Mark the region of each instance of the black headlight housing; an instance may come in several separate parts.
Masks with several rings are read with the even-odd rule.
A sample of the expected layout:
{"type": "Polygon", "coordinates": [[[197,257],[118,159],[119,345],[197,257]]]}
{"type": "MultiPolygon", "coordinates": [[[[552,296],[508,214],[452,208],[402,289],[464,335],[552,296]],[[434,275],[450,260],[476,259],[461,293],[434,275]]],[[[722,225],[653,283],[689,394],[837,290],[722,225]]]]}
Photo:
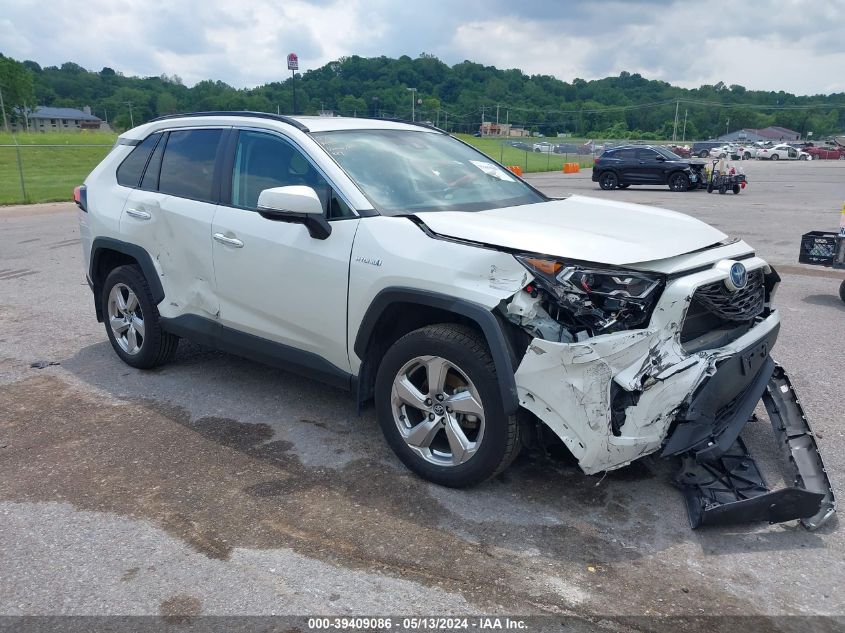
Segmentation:
{"type": "Polygon", "coordinates": [[[532,255],[519,255],[515,258],[531,272],[536,280],[525,289],[535,296],[543,292],[547,297],[546,311],[577,338],[585,331],[590,336],[647,327],[653,310],[665,284],[665,275],[561,260],[532,255]]]}

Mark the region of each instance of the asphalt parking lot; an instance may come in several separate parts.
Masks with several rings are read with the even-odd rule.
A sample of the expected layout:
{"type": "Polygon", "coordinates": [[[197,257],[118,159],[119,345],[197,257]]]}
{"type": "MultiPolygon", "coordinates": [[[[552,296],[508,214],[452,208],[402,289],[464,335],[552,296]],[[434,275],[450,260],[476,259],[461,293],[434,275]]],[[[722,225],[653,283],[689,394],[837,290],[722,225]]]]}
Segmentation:
{"type": "MultiPolygon", "coordinates": [[[[183,342],[175,363],[146,373],[120,363],[95,316],[83,269],[75,209],[70,203],[0,208],[0,614],[365,614],[432,615],[485,613],[576,614],[596,620],[608,615],[807,614],[845,615],[845,538],[837,520],[812,534],[793,524],[690,530],[680,494],[671,485],[672,463],[648,459],[603,477],[586,477],[569,464],[528,453],[501,477],[469,491],[448,490],[423,482],[405,471],[383,441],[371,408],[359,415],[350,395],[287,373],[183,342]]],[[[752,243],[783,275],[778,298],[784,324],[774,356],[790,373],[816,433],[835,489],[842,494],[845,477],[845,375],[841,362],[845,328],[845,305],[836,296],[842,273],[797,265],[799,235],[811,229],[835,230],[845,195],[845,162],[765,163],[743,162],[751,184],[742,194],[672,193],[663,187],[601,192],[589,174],[533,174],[528,180],[551,195],[578,193],[667,207],[694,215],[752,243]]],[[[776,447],[764,415],[745,434],[755,454],[777,483],[776,447]]]]}

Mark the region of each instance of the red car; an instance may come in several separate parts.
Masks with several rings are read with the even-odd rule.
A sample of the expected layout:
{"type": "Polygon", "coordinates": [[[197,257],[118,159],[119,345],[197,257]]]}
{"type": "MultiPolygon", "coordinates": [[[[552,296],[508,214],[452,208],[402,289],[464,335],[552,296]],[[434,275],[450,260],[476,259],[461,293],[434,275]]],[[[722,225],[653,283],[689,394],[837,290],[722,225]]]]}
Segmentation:
{"type": "Polygon", "coordinates": [[[689,158],[691,155],[691,151],[688,146],[668,145],[667,148],[674,153],[683,158],[689,158]]]}
{"type": "Polygon", "coordinates": [[[825,146],[823,147],[809,147],[804,150],[813,157],[814,160],[823,159],[832,159],[845,160],[845,146],[825,146]]]}

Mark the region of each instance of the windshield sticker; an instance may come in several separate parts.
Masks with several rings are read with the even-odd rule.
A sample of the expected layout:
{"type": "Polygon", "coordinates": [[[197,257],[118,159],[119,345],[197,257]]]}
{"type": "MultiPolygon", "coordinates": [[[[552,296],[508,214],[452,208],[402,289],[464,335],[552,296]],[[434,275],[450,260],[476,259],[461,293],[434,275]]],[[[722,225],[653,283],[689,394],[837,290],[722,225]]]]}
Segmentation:
{"type": "Polygon", "coordinates": [[[469,162],[488,175],[506,182],[514,182],[515,180],[505,171],[490,162],[471,160],[469,162]]]}

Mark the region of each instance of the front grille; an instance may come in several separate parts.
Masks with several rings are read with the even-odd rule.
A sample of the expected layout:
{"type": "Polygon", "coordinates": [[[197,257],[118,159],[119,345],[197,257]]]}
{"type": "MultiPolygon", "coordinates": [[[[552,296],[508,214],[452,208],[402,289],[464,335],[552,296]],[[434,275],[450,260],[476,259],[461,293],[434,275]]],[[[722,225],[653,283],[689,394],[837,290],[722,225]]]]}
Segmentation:
{"type": "Polygon", "coordinates": [[[699,303],[706,311],[723,320],[736,322],[747,321],[757,316],[763,311],[765,299],[763,271],[759,269],[748,273],[748,284],[740,290],[732,291],[721,281],[699,287],[693,297],[693,303],[699,303]]]}
{"type": "Polygon", "coordinates": [[[763,312],[765,299],[764,277],[761,269],[749,273],[747,287],[737,291],[730,291],[721,280],[698,288],[687,311],[680,339],[688,353],[723,346],[738,338],[751,327],[752,320],[763,312]]]}

